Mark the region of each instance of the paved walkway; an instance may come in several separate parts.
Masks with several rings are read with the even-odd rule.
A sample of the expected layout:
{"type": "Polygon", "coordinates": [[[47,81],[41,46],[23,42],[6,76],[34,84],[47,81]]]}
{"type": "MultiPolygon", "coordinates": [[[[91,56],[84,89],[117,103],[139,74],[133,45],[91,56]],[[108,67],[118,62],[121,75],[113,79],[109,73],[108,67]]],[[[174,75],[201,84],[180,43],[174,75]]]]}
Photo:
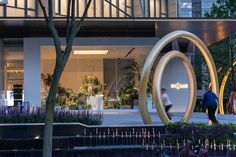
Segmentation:
{"type": "MultiPolygon", "coordinates": [[[[106,110],[102,113],[104,114],[103,126],[128,126],[126,125],[132,126],[143,125],[142,119],[140,114],[138,110],[128,110],[130,109],[124,110],[125,109],[121,110],[106,110]]],[[[189,122],[200,123],[208,123],[207,113],[195,113],[197,112],[193,113],[191,118],[189,122]]],[[[219,123],[231,123],[236,124],[236,115],[221,115],[219,114],[217,119],[221,122],[219,123]]],[[[154,125],[162,125],[161,121],[159,117],[156,112],[150,112],[151,116],[154,125]]],[[[173,121],[175,122],[179,121],[182,117],[183,113],[171,113],[173,121]]]]}

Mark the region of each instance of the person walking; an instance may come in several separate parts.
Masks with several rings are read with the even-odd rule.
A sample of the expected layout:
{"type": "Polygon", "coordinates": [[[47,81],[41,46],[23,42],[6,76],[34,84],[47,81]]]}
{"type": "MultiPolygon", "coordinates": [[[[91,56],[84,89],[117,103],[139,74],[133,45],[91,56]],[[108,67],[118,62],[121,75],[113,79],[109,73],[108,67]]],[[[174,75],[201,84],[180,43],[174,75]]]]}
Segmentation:
{"type": "Polygon", "coordinates": [[[169,112],[170,109],[173,105],[167,93],[166,94],[166,90],[167,89],[163,88],[161,90],[161,96],[163,104],[165,108],[165,110],[167,114],[167,116],[168,116],[170,120],[172,120],[170,115],[169,112]]]}
{"type": "Polygon", "coordinates": [[[208,88],[208,89],[205,93],[203,97],[203,111],[206,111],[207,108],[208,112],[208,119],[212,121],[213,124],[215,124],[219,123],[217,119],[216,118],[215,114],[217,109],[218,102],[218,98],[215,93],[214,94],[210,88],[208,88]]]}
{"type": "Polygon", "coordinates": [[[236,106],[236,92],[232,92],[231,91],[230,96],[228,103],[228,113],[231,114],[235,114],[236,106]]]}

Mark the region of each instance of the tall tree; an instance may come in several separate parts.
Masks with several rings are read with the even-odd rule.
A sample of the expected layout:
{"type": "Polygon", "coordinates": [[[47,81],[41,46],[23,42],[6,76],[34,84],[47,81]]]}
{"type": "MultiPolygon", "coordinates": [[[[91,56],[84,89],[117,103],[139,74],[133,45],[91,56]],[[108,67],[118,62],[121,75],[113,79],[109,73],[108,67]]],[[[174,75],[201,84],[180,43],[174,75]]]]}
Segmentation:
{"type": "MultiPolygon", "coordinates": [[[[205,13],[205,15],[206,17],[211,18],[236,18],[236,1],[234,0],[216,0],[218,1],[214,4],[213,5],[210,11],[211,12],[205,13]]],[[[227,50],[229,54],[230,60],[230,64],[232,69],[231,74],[231,81],[232,89],[230,90],[236,90],[235,79],[235,71],[233,65],[233,63],[235,59],[234,50],[235,46],[234,44],[236,40],[235,34],[228,37],[230,38],[228,38],[224,39],[226,44],[228,48],[227,50]]]]}
{"type": "Polygon", "coordinates": [[[53,0],[48,0],[48,6],[47,10],[46,8],[42,2],[42,0],[38,0],[38,2],[41,8],[47,25],[53,39],[56,52],[56,63],[54,69],[50,86],[49,93],[46,100],[46,112],[44,132],[43,153],[43,157],[51,157],[52,155],[52,146],[53,126],[54,112],[54,108],[56,101],[56,96],[58,89],[59,82],[63,71],[70,55],[71,53],[74,40],[77,34],[80,30],[82,24],[87,14],[90,5],[92,1],[92,0],[88,1],[82,17],[77,21],[75,17],[75,0],[68,0],[67,4],[66,27],[66,43],[65,48],[63,48],[60,39],[58,31],[55,25],[53,16],[54,16],[53,4],[53,0]]]}
{"type": "Polygon", "coordinates": [[[217,0],[217,2],[213,4],[212,8],[211,8],[210,12],[205,13],[205,16],[211,18],[235,18],[236,16],[236,1],[234,0],[217,0]]]}

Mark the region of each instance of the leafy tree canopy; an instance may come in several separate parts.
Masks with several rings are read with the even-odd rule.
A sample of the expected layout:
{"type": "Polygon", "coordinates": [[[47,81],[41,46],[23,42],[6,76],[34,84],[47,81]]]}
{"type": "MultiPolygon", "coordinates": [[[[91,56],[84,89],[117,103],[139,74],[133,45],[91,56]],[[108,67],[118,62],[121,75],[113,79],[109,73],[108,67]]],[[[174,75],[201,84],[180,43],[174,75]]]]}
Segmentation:
{"type": "Polygon", "coordinates": [[[205,16],[209,18],[235,18],[236,16],[236,0],[217,0],[217,2],[213,4],[213,6],[210,11],[211,12],[206,13],[205,16]]]}

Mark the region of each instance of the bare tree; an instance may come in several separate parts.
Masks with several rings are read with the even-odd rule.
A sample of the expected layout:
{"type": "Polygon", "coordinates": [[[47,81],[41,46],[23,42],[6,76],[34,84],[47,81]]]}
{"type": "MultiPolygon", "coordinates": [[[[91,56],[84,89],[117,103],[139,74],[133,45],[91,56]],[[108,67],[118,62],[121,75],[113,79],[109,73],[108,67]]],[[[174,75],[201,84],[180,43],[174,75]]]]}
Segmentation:
{"type": "Polygon", "coordinates": [[[66,44],[64,50],[62,47],[60,40],[59,34],[54,22],[53,15],[54,15],[53,6],[53,0],[48,0],[48,13],[42,2],[42,0],[38,0],[40,6],[42,10],[46,23],[51,34],[53,39],[56,52],[56,63],[54,68],[53,75],[52,79],[48,96],[46,100],[46,112],[45,123],[44,132],[43,153],[43,157],[51,157],[52,155],[52,146],[53,126],[54,112],[54,108],[56,101],[56,96],[58,89],[59,82],[63,71],[70,55],[71,53],[74,40],[81,27],[81,25],[85,18],[92,0],[88,1],[82,17],[77,21],[75,17],[75,0],[68,0],[66,22],[67,23],[66,28],[66,44]]]}

